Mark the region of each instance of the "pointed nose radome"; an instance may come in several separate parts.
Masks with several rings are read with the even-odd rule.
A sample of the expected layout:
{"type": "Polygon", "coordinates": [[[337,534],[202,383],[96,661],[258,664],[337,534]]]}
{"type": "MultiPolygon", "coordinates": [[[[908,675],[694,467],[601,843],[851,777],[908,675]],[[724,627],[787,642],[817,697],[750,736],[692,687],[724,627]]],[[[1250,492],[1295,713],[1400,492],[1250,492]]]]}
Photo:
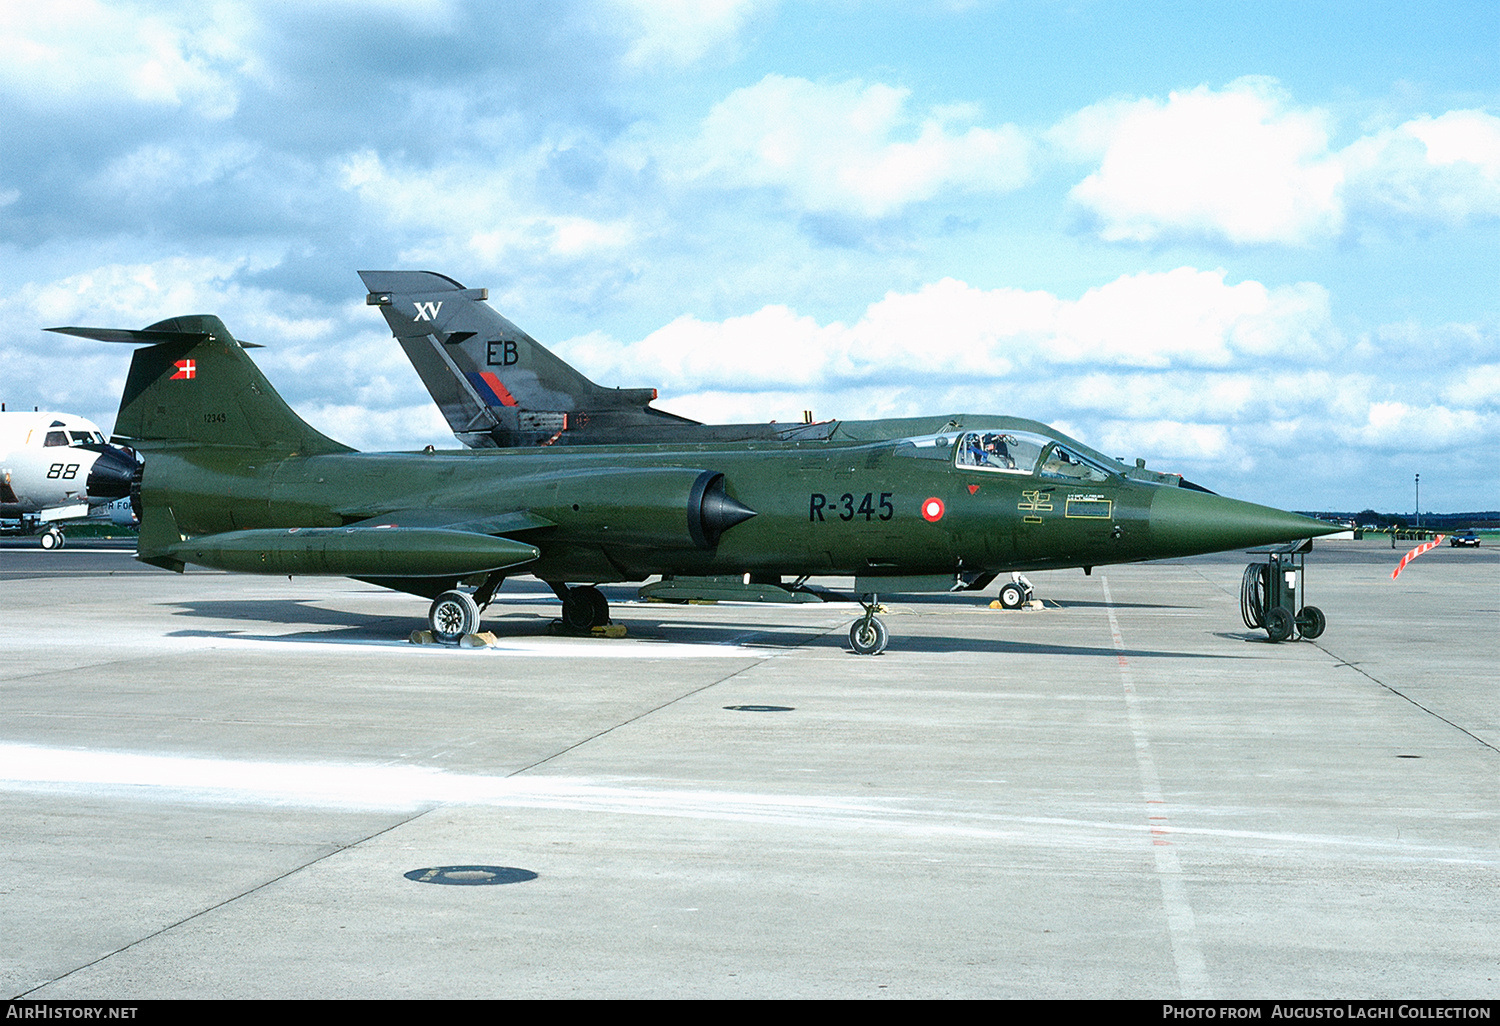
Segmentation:
{"type": "Polygon", "coordinates": [[[1149,514],[1151,550],[1159,556],[1182,556],[1246,548],[1304,539],[1337,532],[1343,528],[1297,514],[1204,492],[1167,487],[1158,489],[1152,499],[1149,514]]]}
{"type": "Polygon", "coordinates": [[[137,467],[135,460],[124,450],[118,447],[109,447],[100,452],[94,463],[86,480],[86,492],[91,499],[120,499],[130,495],[132,485],[136,479],[137,467]]]}

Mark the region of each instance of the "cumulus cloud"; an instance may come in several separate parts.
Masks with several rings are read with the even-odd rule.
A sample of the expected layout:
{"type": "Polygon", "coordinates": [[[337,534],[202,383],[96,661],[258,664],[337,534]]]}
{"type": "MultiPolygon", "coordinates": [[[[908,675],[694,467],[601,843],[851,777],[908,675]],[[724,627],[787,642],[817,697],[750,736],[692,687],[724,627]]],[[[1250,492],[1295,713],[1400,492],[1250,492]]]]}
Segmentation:
{"type": "Polygon", "coordinates": [[[1169,272],[1127,275],[1068,301],[1045,291],[985,290],[948,278],[911,293],[892,293],[870,306],[856,324],[820,324],[779,304],[716,323],[685,316],[629,346],[619,346],[598,335],[572,342],[568,351],[591,364],[650,379],[674,391],[748,390],[791,385],[825,388],[877,380],[896,381],[944,377],[981,382],[1011,381],[1084,364],[1124,368],[1223,367],[1237,358],[1297,354],[1305,360],[1328,355],[1340,341],[1330,322],[1326,292],[1309,283],[1271,289],[1258,282],[1226,283],[1224,272],[1180,268],[1169,272]]]}
{"type": "Polygon", "coordinates": [[[1363,422],[1343,426],[1337,431],[1341,437],[1367,447],[1396,452],[1429,452],[1447,450],[1493,432],[1496,419],[1473,410],[1455,409],[1436,404],[1420,406],[1396,400],[1371,402],[1363,422]]]}
{"type": "Polygon", "coordinates": [[[1320,111],[1292,107],[1286,94],[1267,79],[1246,77],[1217,92],[1204,87],[1170,94],[1167,99],[1118,100],[1090,106],[1055,127],[1051,137],[1067,154],[1099,162],[1099,168],[1072,189],[1071,198],[1098,219],[1100,236],[1111,241],[1149,242],[1172,235],[1212,235],[1237,244],[1274,242],[1300,244],[1339,230],[1343,219],[1339,193],[1344,171],[1328,152],[1328,117],[1320,111]]]}
{"type": "Polygon", "coordinates": [[[797,210],[883,217],[949,189],[964,192],[1005,192],[1022,186],[1029,178],[1029,141],[1016,126],[983,127],[970,124],[974,112],[968,108],[935,108],[918,117],[908,111],[909,89],[850,81],[825,84],[771,74],[754,85],[736,90],[712,108],[687,156],[689,179],[725,187],[777,189],[797,210]]]}
{"type": "Polygon", "coordinates": [[[1458,110],[1435,117],[1424,116],[1359,139],[1339,155],[1347,170],[1349,198],[1376,216],[1386,212],[1416,220],[1461,225],[1475,219],[1500,217],[1500,119],[1480,110],[1458,110]]]}
{"type": "Polygon", "coordinates": [[[4,302],[9,314],[39,327],[81,323],[112,326],[138,327],[175,314],[207,311],[212,303],[221,307],[228,293],[237,289],[230,281],[245,263],[212,257],[176,257],[147,263],[102,265],[55,281],[25,284],[4,302]]]}
{"type": "Polygon", "coordinates": [[[1098,448],[1109,453],[1146,453],[1169,464],[1184,460],[1203,462],[1236,458],[1239,453],[1233,441],[1230,429],[1222,424],[1204,424],[1169,420],[1129,421],[1114,420],[1098,424],[1091,442],[1098,448]]]}
{"type": "Polygon", "coordinates": [[[372,213],[387,224],[425,235],[441,244],[418,244],[406,257],[430,257],[451,262],[454,242],[488,266],[519,255],[534,259],[578,257],[595,251],[619,249],[634,239],[633,227],[624,219],[600,220],[573,214],[555,213],[530,195],[530,185],[548,152],[545,147],[518,154],[513,161],[500,167],[477,159],[454,161],[435,168],[412,168],[395,164],[368,150],[351,155],[340,164],[342,187],[358,196],[372,213]]]}
{"type": "Polygon", "coordinates": [[[625,56],[626,64],[643,69],[662,63],[676,68],[690,65],[734,40],[752,17],[775,6],[774,0],[608,0],[608,4],[623,14],[627,33],[633,37],[625,56]]]}
{"type": "Polygon", "coordinates": [[[1466,368],[1463,373],[1445,387],[1442,394],[1444,400],[1449,403],[1470,406],[1486,406],[1500,412],[1500,363],[1491,363],[1466,368]]]}
{"type": "Polygon", "coordinates": [[[1334,118],[1324,109],[1300,106],[1273,79],[1242,78],[1217,91],[1204,85],[1160,99],[1113,100],[1090,106],[1055,126],[1047,136],[1060,153],[1098,166],[1069,193],[1072,201],[1094,221],[1098,234],[1107,241],[1148,243],[1177,238],[1203,238],[1237,245],[1272,244],[1303,246],[1340,236],[1354,219],[1439,222],[1455,225],[1500,215],[1500,120],[1480,110],[1449,111],[1437,117],[1424,116],[1360,137],[1341,150],[1330,146],[1334,118]]]}
{"type": "Polygon", "coordinates": [[[41,0],[24,4],[8,4],[0,21],[0,49],[7,57],[0,65],[0,89],[44,110],[86,101],[113,102],[123,98],[142,104],[190,109],[209,119],[227,118],[237,107],[240,81],[261,73],[248,37],[253,34],[253,22],[244,8],[226,4],[201,5],[162,13],[145,4],[99,2],[95,0],[41,0]]]}

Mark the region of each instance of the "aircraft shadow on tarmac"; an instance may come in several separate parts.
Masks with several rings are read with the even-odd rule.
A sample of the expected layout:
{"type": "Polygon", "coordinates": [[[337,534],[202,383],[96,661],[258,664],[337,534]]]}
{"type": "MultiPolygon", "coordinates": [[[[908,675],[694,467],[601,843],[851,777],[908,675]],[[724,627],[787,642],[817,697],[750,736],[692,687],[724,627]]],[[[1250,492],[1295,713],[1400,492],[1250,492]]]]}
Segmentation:
{"type": "MultiPolygon", "coordinates": [[[[422,617],[374,617],[359,612],[325,608],[301,599],[173,602],[180,615],[245,622],[245,628],[171,631],[168,637],[200,637],[293,643],[341,643],[384,644],[405,640],[410,630],[421,626],[422,617]],[[254,625],[312,625],[319,629],[271,633],[257,632],[254,625]]],[[[847,648],[845,623],[830,629],[789,625],[777,626],[726,618],[703,624],[677,622],[678,612],[671,606],[647,611],[636,607],[617,608],[617,622],[627,627],[627,638],[644,645],[663,642],[686,645],[719,646],[731,645],[750,649],[847,648]]],[[[893,653],[939,653],[968,652],[1019,655],[1151,658],[1232,659],[1244,656],[1214,653],[1127,649],[1119,652],[1111,646],[1070,645],[966,636],[909,634],[899,636],[893,653]]],[[[502,640],[549,637],[552,633],[553,616],[513,610],[487,619],[482,626],[502,640]]],[[[1233,640],[1255,640],[1249,635],[1219,634],[1233,640]]]]}
{"type": "MultiPolygon", "coordinates": [[[[981,653],[987,652],[999,655],[1042,655],[1100,657],[1113,657],[1120,655],[1131,658],[1240,659],[1244,656],[1217,653],[1131,649],[1117,650],[1111,646],[1067,645],[1052,643],[967,637],[906,635],[893,639],[890,651],[903,653],[930,654],[962,652],[981,653]]],[[[840,633],[818,639],[817,645],[848,647],[840,633]]]]}
{"type": "MultiPolygon", "coordinates": [[[[281,616],[268,607],[278,604],[261,601],[194,603],[186,615],[246,621],[244,628],[190,629],[169,632],[168,637],[294,643],[386,644],[407,639],[412,629],[420,629],[426,622],[419,616],[374,618],[287,602],[281,616]],[[319,625],[312,629],[266,633],[254,627],[281,624],[297,627],[319,625]]],[[[795,627],[775,628],[763,624],[723,623],[708,625],[669,624],[631,619],[620,621],[628,630],[626,640],[640,644],[665,643],[710,647],[735,646],[750,649],[792,650],[818,641],[821,631],[795,627]]],[[[486,618],[481,627],[503,641],[547,638],[592,640],[584,636],[557,631],[558,618],[530,612],[512,612],[486,618]]]]}
{"type": "MultiPolygon", "coordinates": [[[[176,609],[176,615],[228,620],[240,620],[264,623],[302,624],[392,630],[391,624],[405,621],[408,617],[373,617],[368,613],[326,608],[305,599],[240,599],[236,600],[170,601],[161,604],[176,609]]],[[[216,632],[191,632],[195,634],[207,633],[233,635],[233,630],[216,632]]],[[[416,624],[424,621],[419,613],[409,618],[416,624]]]]}
{"type": "Polygon", "coordinates": [[[1075,600],[1071,599],[1061,600],[1046,599],[1047,604],[1066,609],[1073,608],[1107,608],[1111,607],[1119,609],[1175,609],[1194,608],[1184,606],[1161,603],[1107,602],[1100,600],[1075,600]]]}
{"type": "Polygon", "coordinates": [[[1227,640],[1237,641],[1260,644],[1280,644],[1271,641],[1267,634],[1261,630],[1235,632],[1231,631],[1213,632],[1213,636],[1227,640]]]}

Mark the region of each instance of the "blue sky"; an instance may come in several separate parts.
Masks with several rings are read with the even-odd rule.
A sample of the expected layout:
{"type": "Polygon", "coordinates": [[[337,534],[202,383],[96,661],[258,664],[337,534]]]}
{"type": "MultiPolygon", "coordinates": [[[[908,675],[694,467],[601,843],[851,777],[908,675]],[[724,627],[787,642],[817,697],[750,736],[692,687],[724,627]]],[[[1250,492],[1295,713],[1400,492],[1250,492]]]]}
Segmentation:
{"type": "Polygon", "coordinates": [[[453,440],[359,285],[356,269],[425,268],[489,289],[493,305],[602,384],[659,387],[662,407],[710,421],[990,412],[1042,419],[1101,448],[1240,497],[1295,508],[1411,508],[1412,474],[1422,472],[1426,508],[1500,508],[1492,461],[1500,448],[1500,6],[1490,3],[901,3],[626,0],[500,4],[434,1],[192,5],[41,0],[0,14],[0,394],[11,408],[58,407],[111,424],[129,351],[40,333],[51,324],[138,326],[180,313],[217,312],[244,339],[287,400],[322,430],[361,448],[411,448],[453,440]]]}

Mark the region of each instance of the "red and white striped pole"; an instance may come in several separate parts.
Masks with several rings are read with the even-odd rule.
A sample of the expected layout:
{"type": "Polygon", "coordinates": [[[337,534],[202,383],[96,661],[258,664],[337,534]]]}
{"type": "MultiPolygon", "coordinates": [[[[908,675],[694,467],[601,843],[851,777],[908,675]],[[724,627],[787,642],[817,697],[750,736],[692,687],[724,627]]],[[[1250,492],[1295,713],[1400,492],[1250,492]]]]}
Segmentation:
{"type": "Polygon", "coordinates": [[[1437,546],[1445,539],[1445,535],[1439,534],[1431,541],[1418,546],[1407,553],[1401,560],[1391,576],[1394,581],[1410,561],[1437,546]]]}

